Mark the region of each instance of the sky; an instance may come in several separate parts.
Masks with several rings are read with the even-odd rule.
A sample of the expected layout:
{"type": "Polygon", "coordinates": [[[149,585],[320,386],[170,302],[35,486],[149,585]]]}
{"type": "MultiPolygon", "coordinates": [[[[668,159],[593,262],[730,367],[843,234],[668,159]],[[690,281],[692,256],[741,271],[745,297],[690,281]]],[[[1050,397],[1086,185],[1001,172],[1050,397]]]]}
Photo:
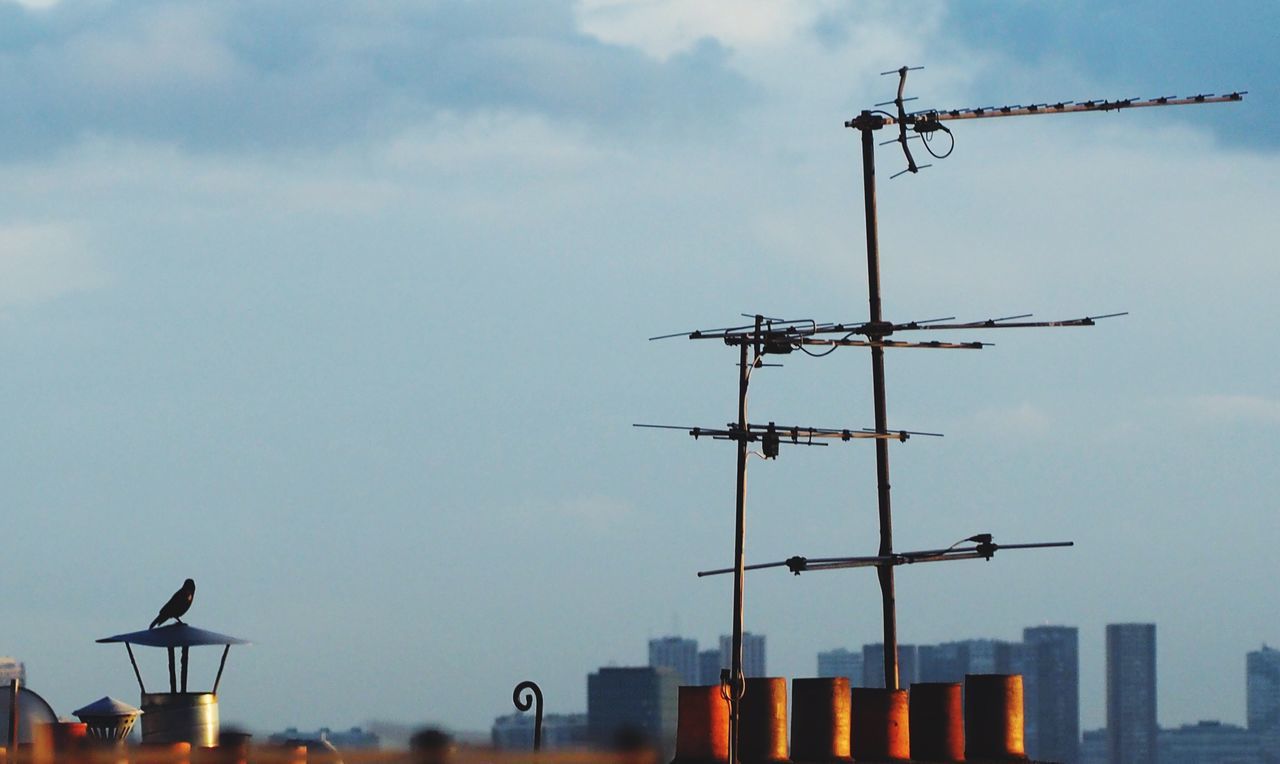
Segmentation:
{"type": "MultiPolygon", "coordinates": [[[[894,95],[891,68],[923,65],[907,82],[919,108],[1249,91],[1241,104],[955,123],[955,153],[918,175],[887,179],[904,164],[894,145],[878,149],[882,283],[888,319],[1130,313],[1089,328],[957,334],[997,344],[981,351],[900,351],[887,354],[890,426],[946,433],[892,445],[895,543],[902,549],[936,547],[984,530],[1006,543],[1073,540],[1075,547],[898,571],[899,640],[1019,639],[1025,625],[1064,624],[1080,627],[1082,728],[1104,725],[1104,624],[1157,623],[1160,724],[1244,720],[1244,653],[1279,641],[1274,471],[1280,439],[1279,335],[1280,55],[1274,43],[1280,7],[1269,3],[1134,3],[559,0],[440,2],[0,0],[0,494],[7,544],[0,651],[26,661],[30,684],[62,714],[107,694],[133,703],[138,692],[124,651],[92,640],[144,627],[185,577],[198,582],[190,623],[254,641],[232,651],[220,692],[222,720],[260,730],[348,726],[378,719],[485,730],[522,679],[539,681],[550,713],[585,710],[585,674],[602,665],[643,665],[647,639],[677,632],[711,645],[731,627],[731,578],[693,575],[732,562],[734,456],[730,446],[630,426],[637,422],[721,426],[735,416],[736,353],[722,345],[648,336],[734,324],[742,312],[840,322],[867,318],[859,139],[842,121],[894,95]]],[[[873,448],[860,441],[750,462],[747,561],[873,553],[877,544],[873,448]]],[[[811,676],[817,651],[880,640],[879,594],[871,572],[754,573],[747,583],[746,628],[767,635],[771,674],[811,676]]],[[[751,419],[842,428],[872,425],[867,352],[848,348],[823,359],[792,357],[752,379],[751,419]]],[[[193,653],[193,685],[212,681],[218,655],[193,653]]],[[[163,683],[163,654],[140,654],[144,677],[163,683]]]]}

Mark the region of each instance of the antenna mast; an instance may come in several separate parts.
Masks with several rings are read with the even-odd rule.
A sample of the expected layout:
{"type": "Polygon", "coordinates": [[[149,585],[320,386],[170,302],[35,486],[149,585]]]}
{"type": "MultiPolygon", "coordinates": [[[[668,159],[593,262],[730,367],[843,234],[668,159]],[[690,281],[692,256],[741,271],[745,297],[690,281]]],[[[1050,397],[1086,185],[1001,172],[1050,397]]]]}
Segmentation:
{"type": "Polygon", "coordinates": [[[876,106],[894,105],[895,111],[865,110],[844,125],[860,131],[868,282],[868,320],[843,323],[822,323],[812,320],[787,320],[755,315],[751,324],[665,335],[651,338],[717,339],[739,351],[739,379],[737,421],[720,428],[650,425],[636,425],[684,430],[694,437],[734,441],[737,447],[734,566],[699,572],[699,577],[733,572],[733,646],[730,669],[721,673],[722,692],[730,705],[729,764],[738,764],[739,705],[745,687],[742,669],[743,606],[746,571],[784,567],[794,573],[864,567],[876,568],[882,595],[885,688],[899,689],[894,568],[905,564],[971,559],[990,559],[998,549],[1024,549],[1071,546],[1072,541],[996,545],[990,533],[976,534],[945,548],[895,553],[893,543],[888,451],[890,440],[906,441],[911,435],[938,435],[888,428],[884,352],[886,348],[980,349],[990,344],[982,341],[904,341],[890,338],[899,332],[1093,326],[1097,320],[1126,314],[1110,313],[1066,320],[1028,321],[1030,314],[956,323],[953,317],[900,323],[885,320],[882,309],[875,173],[875,131],[897,125],[897,137],[883,143],[899,143],[908,166],[893,177],[930,167],[916,163],[909,142],[918,139],[937,160],[951,155],[955,138],[943,122],[972,119],[1240,101],[1245,90],[1219,96],[1207,94],[1183,98],[1128,99],[906,112],[904,95],[907,73],[922,67],[905,67],[882,74],[898,74],[897,98],[876,106]],[[822,446],[833,440],[847,441],[855,439],[875,440],[879,543],[877,555],[824,558],[792,557],[785,561],[745,565],[746,466],[752,452],[771,460],[777,456],[780,444],[822,446]],[[763,363],[766,355],[784,355],[797,350],[818,358],[842,347],[863,347],[871,349],[874,427],[857,430],[750,424],[747,417],[747,393],[752,370],[777,364],[763,363]],[[930,143],[940,131],[952,140],[945,152],[935,152],[930,143]],[[762,452],[749,451],[749,445],[760,442],[762,452]]]}
{"type": "MultiPolygon", "coordinates": [[[[933,134],[941,130],[951,136],[952,144],[944,154],[929,153],[939,159],[948,156],[954,146],[954,136],[942,123],[946,121],[1092,111],[1110,111],[1129,108],[1240,101],[1246,91],[1237,91],[1224,96],[1198,95],[1187,98],[1167,97],[1147,99],[1092,100],[1078,103],[1074,102],[906,112],[904,92],[908,73],[924,67],[902,67],[881,75],[897,74],[899,79],[896,99],[876,106],[894,105],[896,114],[866,109],[844,125],[860,131],[861,144],[870,320],[873,326],[882,324],[880,274],[875,175],[874,132],[890,125],[898,125],[898,137],[890,142],[899,142],[908,166],[892,178],[907,172],[914,174],[928,165],[917,165],[908,142],[918,136],[927,148],[933,134]],[[909,137],[908,130],[917,134],[909,137]]],[[[893,564],[883,563],[877,566],[882,596],[885,687],[898,689],[897,635],[893,564]]],[[[892,520],[889,477],[888,450],[878,441],[876,450],[877,488],[880,529],[879,556],[892,557],[892,520]]],[[[872,381],[877,430],[883,427],[886,405],[883,347],[872,347],[872,381]]]]}

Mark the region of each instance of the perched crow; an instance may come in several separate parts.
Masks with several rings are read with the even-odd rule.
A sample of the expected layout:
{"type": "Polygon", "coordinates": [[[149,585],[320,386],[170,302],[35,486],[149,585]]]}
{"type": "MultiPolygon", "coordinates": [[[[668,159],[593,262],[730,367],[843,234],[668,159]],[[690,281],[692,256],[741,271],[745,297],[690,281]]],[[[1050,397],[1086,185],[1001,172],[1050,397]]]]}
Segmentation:
{"type": "Polygon", "coordinates": [[[180,617],[186,613],[192,604],[195,591],[195,585],[193,579],[186,579],[182,587],[176,592],[172,596],[160,610],[156,618],[151,622],[149,629],[153,628],[171,618],[182,624],[180,617]]]}

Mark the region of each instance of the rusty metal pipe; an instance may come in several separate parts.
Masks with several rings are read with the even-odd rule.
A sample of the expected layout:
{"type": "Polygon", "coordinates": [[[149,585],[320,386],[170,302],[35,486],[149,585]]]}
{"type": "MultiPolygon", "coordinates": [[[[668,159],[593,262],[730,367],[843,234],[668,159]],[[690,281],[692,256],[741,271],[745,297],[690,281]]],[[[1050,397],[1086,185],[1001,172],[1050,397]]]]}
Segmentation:
{"type": "Polygon", "coordinates": [[[970,759],[1001,761],[1026,760],[1024,737],[1024,705],[1022,676],[1018,674],[979,674],[965,676],[964,711],[965,743],[966,757],[970,759]]]}
{"type": "Polygon", "coordinates": [[[745,679],[745,692],[740,704],[741,722],[739,730],[739,754],[742,764],[788,764],[787,739],[787,699],[785,678],[771,677],[758,677],[745,679]]]}
{"type": "Polygon", "coordinates": [[[964,762],[965,758],[965,743],[961,685],[957,683],[916,683],[911,685],[909,693],[909,721],[910,753],[912,761],[964,762]]]}
{"type": "Polygon", "coordinates": [[[680,686],[678,690],[678,712],[676,752],[671,764],[723,764],[728,761],[729,723],[729,708],[719,685],[707,686],[680,686]]]}
{"type": "Polygon", "coordinates": [[[908,697],[905,690],[873,688],[853,688],[851,692],[851,753],[856,761],[907,761],[910,756],[908,697]]]}
{"type": "Polygon", "coordinates": [[[843,764],[851,761],[850,746],[850,712],[851,698],[849,681],[846,677],[793,679],[792,687],[791,759],[798,764],[843,764]]]}

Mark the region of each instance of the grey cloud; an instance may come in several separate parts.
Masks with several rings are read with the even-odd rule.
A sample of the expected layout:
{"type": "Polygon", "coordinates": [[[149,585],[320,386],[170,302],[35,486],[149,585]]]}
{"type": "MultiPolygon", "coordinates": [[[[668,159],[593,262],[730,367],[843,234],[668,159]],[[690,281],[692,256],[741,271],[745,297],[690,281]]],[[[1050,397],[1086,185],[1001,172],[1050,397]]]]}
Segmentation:
{"type": "Polygon", "coordinates": [[[34,12],[0,4],[0,96],[11,107],[0,113],[0,154],[13,157],[56,149],[89,134],[126,139],[175,143],[191,150],[251,150],[352,141],[395,130],[440,111],[509,110],[540,114],[609,130],[657,129],[682,132],[716,125],[753,97],[750,85],[727,67],[728,51],[709,39],[688,53],[660,63],[632,49],[602,43],[577,31],[569,4],[553,0],[515,4],[480,2],[433,4],[388,1],[368,3],[296,2],[205,4],[191,2],[63,3],[50,10],[34,12]]]}

